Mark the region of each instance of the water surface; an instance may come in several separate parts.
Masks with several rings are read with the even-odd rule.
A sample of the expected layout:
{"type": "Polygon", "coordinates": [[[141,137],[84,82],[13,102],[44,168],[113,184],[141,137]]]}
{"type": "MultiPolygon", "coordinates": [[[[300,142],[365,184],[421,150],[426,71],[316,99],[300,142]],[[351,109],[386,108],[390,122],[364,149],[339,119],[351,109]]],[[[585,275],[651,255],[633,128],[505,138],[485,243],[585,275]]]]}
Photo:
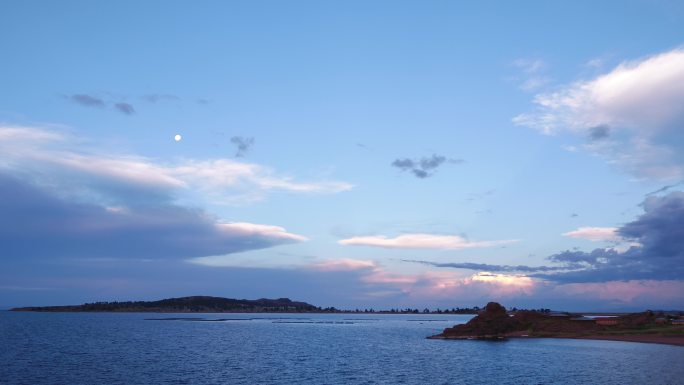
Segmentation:
{"type": "Polygon", "coordinates": [[[454,315],[297,314],[189,314],[95,313],[22,313],[0,312],[0,384],[395,384],[682,384],[684,377],[684,347],[624,342],[554,339],[511,340],[504,342],[430,340],[425,338],[457,323],[464,323],[472,316],[454,315]],[[227,317],[232,320],[214,322],[145,320],[168,317],[218,319],[227,317]]]}

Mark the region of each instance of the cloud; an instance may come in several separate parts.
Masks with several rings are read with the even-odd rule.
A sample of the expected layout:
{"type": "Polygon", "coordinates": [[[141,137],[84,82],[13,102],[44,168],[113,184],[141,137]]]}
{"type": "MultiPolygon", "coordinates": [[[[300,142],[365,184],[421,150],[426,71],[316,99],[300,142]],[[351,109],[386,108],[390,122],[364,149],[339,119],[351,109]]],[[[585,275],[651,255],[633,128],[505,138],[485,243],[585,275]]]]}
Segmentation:
{"type": "Polygon", "coordinates": [[[316,194],[337,193],[351,189],[353,185],[343,182],[299,182],[288,176],[279,175],[269,168],[257,164],[240,162],[229,159],[216,159],[204,160],[184,159],[166,163],[140,156],[96,153],[89,153],[82,147],[78,152],[69,148],[70,143],[81,139],[64,140],[61,134],[37,128],[0,126],[0,149],[3,154],[0,168],[12,173],[21,173],[36,180],[45,187],[51,187],[63,195],[70,195],[111,204],[135,201],[173,200],[184,195],[192,195],[194,200],[203,199],[216,203],[230,204],[262,200],[269,192],[278,191],[293,193],[316,194]]]}
{"type": "Polygon", "coordinates": [[[299,235],[288,233],[283,227],[277,226],[257,224],[242,222],[235,222],[231,223],[220,223],[216,225],[220,230],[237,235],[253,237],[261,237],[286,241],[297,242],[303,242],[309,240],[306,237],[299,235]]]}
{"type": "Polygon", "coordinates": [[[39,129],[30,127],[16,126],[0,126],[0,143],[8,143],[8,144],[24,146],[31,143],[50,142],[57,142],[65,139],[65,135],[56,131],[51,131],[44,129],[39,129]]]}
{"type": "Polygon", "coordinates": [[[391,166],[398,168],[403,171],[410,171],[418,178],[423,179],[432,176],[436,170],[438,168],[446,162],[457,164],[465,162],[461,159],[447,159],[445,156],[434,154],[430,157],[424,157],[419,159],[399,158],[395,160],[391,163],[391,166]]]}
{"type": "Polygon", "coordinates": [[[524,79],[515,79],[520,81],[520,88],[525,91],[533,91],[546,85],[552,80],[547,76],[543,75],[544,70],[546,69],[547,65],[542,59],[525,59],[521,58],[514,61],[512,64],[522,72],[524,79]]]}
{"type": "Polygon", "coordinates": [[[109,207],[90,203],[76,202],[56,196],[52,190],[39,187],[30,182],[0,172],[0,243],[3,247],[2,259],[28,260],[57,258],[180,259],[234,253],[305,241],[304,236],[288,233],[283,227],[238,222],[234,223],[225,223],[201,210],[182,207],[174,204],[164,203],[132,207],[109,207]]]}
{"type": "Polygon", "coordinates": [[[683,177],[684,160],[675,144],[681,142],[681,127],[684,122],[684,86],[684,48],[670,51],[635,61],[622,63],[611,71],[589,80],[577,81],[551,93],[541,93],[535,96],[536,111],[518,115],[513,120],[516,124],[532,127],[548,134],[567,132],[592,139],[583,148],[588,152],[602,156],[615,166],[641,179],[670,180],[683,177]]]}
{"type": "Polygon", "coordinates": [[[249,150],[254,144],[254,138],[250,137],[234,136],[229,140],[236,146],[237,150],[235,156],[238,157],[244,157],[249,150]]]}
{"type": "Polygon", "coordinates": [[[533,279],[524,275],[494,274],[487,272],[481,272],[470,277],[470,282],[482,282],[490,284],[495,284],[499,286],[497,291],[499,295],[504,294],[509,294],[512,288],[514,292],[521,292],[527,294],[531,294],[532,290],[535,285],[533,279]]]}
{"type": "Polygon", "coordinates": [[[464,262],[442,263],[420,260],[401,260],[404,262],[418,263],[435,267],[446,268],[465,269],[470,270],[495,272],[499,273],[506,272],[522,272],[526,273],[535,272],[547,272],[551,271],[568,270],[579,265],[551,266],[537,266],[515,265],[497,265],[478,263],[464,262]]]}
{"type": "Polygon", "coordinates": [[[644,302],[653,307],[653,299],[658,299],[658,301],[680,301],[684,300],[684,281],[670,280],[661,281],[655,280],[629,280],[627,281],[618,281],[587,283],[575,283],[559,285],[554,288],[554,291],[565,295],[590,296],[603,300],[614,301],[625,304],[625,303],[644,302]]]}
{"type": "Polygon", "coordinates": [[[121,101],[107,101],[101,97],[87,94],[74,94],[69,96],[66,96],[69,100],[82,106],[88,107],[105,108],[109,104],[113,104],[114,109],[121,113],[127,115],[131,115],[135,113],[135,109],[131,104],[121,101]]]}
{"type": "Polygon", "coordinates": [[[616,242],[622,240],[622,239],[617,233],[618,228],[614,227],[581,227],[576,230],[568,232],[562,234],[563,236],[594,241],[612,241],[616,242]]]}
{"type": "Polygon", "coordinates": [[[361,236],[340,240],[337,242],[342,245],[369,246],[374,247],[404,249],[449,249],[453,250],[475,248],[484,248],[501,246],[515,242],[515,240],[483,241],[477,242],[470,241],[462,237],[455,235],[412,234],[404,234],[393,238],[389,238],[385,236],[361,236]]]}
{"type": "Polygon", "coordinates": [[[598,248],[590,252],[574,251],[566,251],[550,256],[549,261],[565,263],[586,263],[585,268],[574,271],[552,274],[539,274],[535,276],[545,279],[569,283],[596,282],[622,280],[681,280],[684,275],[684,192],[676,191],[664,196],[650,196],[643,202],[644,213],[635,220],[617,228],[616,235],[634,243],[628,250],[620,251],[610,248],[598,248]]]}
{"type": "Polygon", "coordinates": [[[470,202],[484,199],[485,198],[492,195],[497,191],[495,190],[487,190],[487,191],[468,194],[468,198],[466,200],[470,202]]]}
{"type": "Polygon", "coordinates": [[[121,103],[116,103],[114,106],[118,111],[126,115],[131,115],[135,113],[135,109],[132,105],[128,103],[120,102],[121,103]]]}
{"type": "Polygon", "coordinates": [[[516,59],[513,63],[514,66],[522,70],[527,73],[536,73],[542,70],[546,67],[546,63],[543,60],[539,59],[519,58],[521,59],[516,59]]]}
{"type": "Polygon", "coordinates": [[[401,296],[405,298],[411,298],[422,305],[437,298],[447,298],[465,294],[481,296],[485,300],[490,300],[492,295],[501,296],[506,296],[522,294],[527,295],[531,294],[535,285],[534,280],[523,275],[511,274],[496,274],[488,272],[480,272],[465,276],[451,272],[429,271],[413,274],[402,274],[392,272],[383,266],[371,260],[336,259],[310,265],[307,269],[311,269],[324,273],[343,272],[354,273],[359,283],[366,287],[367,293],[372,296],[380,292],[384,296],[401,296]]]}
{"type": "Polygon", "coordinates": [[[94,107],[105,108],[105,102],[101,99],[95,96],[90,95],[86,94],[74,94],[67,97],[72,101],[83,106],[90,107],[94,107]]]}
{"type": "Polygon", "coordinates": [[[605,125],[602,125],[598,126],[589,128],[589,138],[594,141],[608,138],[610,135],[610,127],[605,125]]]}
{"type": "Polygon", "coordinates": [[[596,58],[586,61],[585,66],[589,68],[598,69],[604,66],[606,62],[606,58],[602,57],[598,57],[600,58],[596,58]]]}
{"type": "Polygon", "coordinates": [[[174,177],[194,186],[220,201],[220,196],[226,196],[231,190],[241,190],[249,194],[255,199],[261,199],[263,194],[270,191],[283,191],[293,193],[320,194],[337,193],[350,190],[354,186],[345,182],[296,182],[289,177],[275,175],[271,169],[256,164],[239,162],[228,159],[217,159],[202,161],[187,160],[182,164],[167,169],[168,173],[174,177]]]}
{"type": "Polygon", "coordinates": [[[665,192],[681,185],[684,184],[684,182],[677,182],[679,183],[669,184],[671,185],[666,185],[654,191],[648,193],[646,196],[656,195],[665,192]]]}
{"type": "Polygon", "coordinates": [[[146,101],[150,103],[155,103],[165,101],[176,101],[180,100],[180,97],[170,94],[146,94],[148,95],[143,95],[141,98],[146,101]]]}
{"type": "Polygon", "coordinates": [[[373,285],[380,285],[386,288],[394,288],[409,297],[420,298],[423,302],[428,298],[433,301],[448,298],[452,301],[454,297],[463,298],[480,298],[485,301],[513,296],[528,296],[534,293],[537,283],[531,278],[523,275],[505,274],[495,274],[487,272],[479,272],[465,277],[458,274],[447,272],[428,272],[417,274],[393,274],[381,269],[378,269],[365,276],[361,277],[361,281],[373,285]]]}
{"type": "MultiPolygon", "coordinates": [[[[622,249],[616,247],[598,248],[588,252],[577,250],[567,250],[548,256],[547,260],[554,264],[550,266],[496,265],[467,262],[441,263],[418,260],[403,260],[435,267],[490,271],[499,273],[524,272],[531,278],[564,284],[622,281],[666,281],[670,280],[681,281],[684,276],[684,192],[675,191],[663,196],[649,196],[643,203],[644,213],[635,220],[617,228],[584,227],[563,235],[596,241],[620,241],[631,242],[628,248],[622,249]]],[[[395,247],[399,244],[412,244],[408,242],[397,242],[393,240],[380,239],[381,242],[373,245],[384,245],[388,243],[395,247]]]]}
{"type": "Polygon", "coordinates": [[[308,268],[319,271],[348,271],[371,270],[377,269],[378,265],[373,260],[361,260],[344,258],[342,259],[334,259],[321,262],[310,265],[308,268]]]}

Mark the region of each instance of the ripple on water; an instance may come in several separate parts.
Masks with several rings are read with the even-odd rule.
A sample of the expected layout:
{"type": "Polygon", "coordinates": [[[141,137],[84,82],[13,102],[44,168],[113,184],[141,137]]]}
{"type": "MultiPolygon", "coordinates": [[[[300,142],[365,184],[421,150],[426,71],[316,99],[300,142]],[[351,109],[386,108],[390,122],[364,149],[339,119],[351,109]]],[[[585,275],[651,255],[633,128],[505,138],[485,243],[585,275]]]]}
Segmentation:
{"type": "Polygon", "coordinates": [[[684,376],[684,347],[605,341],[546,339],[514,340],[503,342],[426,340],[426,336],[434,334],[456,323],[465,322],[469,316],[447,315],[440,316],[382,315],[357,316],[331,315],[284,316],[280,315],[198,315],[192,318],[214,319],[231,318],[224,322],[146,321],[147,314],[12,313],[1,312],[0,320],[0,384],[148,384],[152,383],[231,384],[561,384],[677,384],[684,376]]]}

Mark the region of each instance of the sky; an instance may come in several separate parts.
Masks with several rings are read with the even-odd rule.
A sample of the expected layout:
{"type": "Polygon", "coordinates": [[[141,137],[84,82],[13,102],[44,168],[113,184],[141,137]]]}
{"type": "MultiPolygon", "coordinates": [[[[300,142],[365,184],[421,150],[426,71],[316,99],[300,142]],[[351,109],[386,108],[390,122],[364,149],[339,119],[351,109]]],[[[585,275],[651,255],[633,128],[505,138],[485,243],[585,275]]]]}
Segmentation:
{"type": "Polygon", "coordinates": [[[0,3],[0,265],[0,307],[67,304],[120,300],[150,300],[194,294],[250,299],[287,297],[327,308],[442,308],[479,306],[494,300],[507,306],[577,310],[684,309],[684,7],[679,1],[493,1],[471,2],[435,1],[121,1],[115,2],[6,0],[0,3]]]}

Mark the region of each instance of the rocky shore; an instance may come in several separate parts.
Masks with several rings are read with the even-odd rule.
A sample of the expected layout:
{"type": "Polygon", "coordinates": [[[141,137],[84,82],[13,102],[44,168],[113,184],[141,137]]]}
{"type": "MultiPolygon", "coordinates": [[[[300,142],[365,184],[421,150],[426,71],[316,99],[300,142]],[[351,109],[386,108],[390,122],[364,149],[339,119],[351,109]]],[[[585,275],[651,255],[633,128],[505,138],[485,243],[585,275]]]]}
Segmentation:
{"type": "Polygon", "coordinates": [[[684,346],[684,325],[670,325],[666,315],[649,311],[624,315],[617,317],[593,319],[567,313],[555,314],[543,313],[535,311],[519,311],[510,313],[498,303],[490,302],[480,314],[472,319],[467,323],[448,328],[439,334],[427,338],[436,339],[459,339],[504,340],[508,338],[562,338],[593,339],[623,341],[655,343],[684,346]]]}

